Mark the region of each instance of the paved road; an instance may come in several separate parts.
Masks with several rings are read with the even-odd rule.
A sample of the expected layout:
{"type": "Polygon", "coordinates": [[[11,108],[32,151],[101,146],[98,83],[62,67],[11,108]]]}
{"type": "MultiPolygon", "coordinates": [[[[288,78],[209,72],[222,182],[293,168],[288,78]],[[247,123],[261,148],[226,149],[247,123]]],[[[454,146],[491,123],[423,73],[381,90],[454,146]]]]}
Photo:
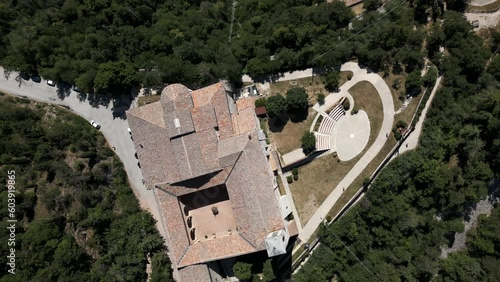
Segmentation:
{"type": "Polygon", "coordinates": [[[497,11],[493,13],[464,13],[464,14],[468,21],[472,22],[473,21],[477,20],[479,25],[478,30],[479,28],[488,27],[496,27],[500,22],[500,10],[497,11]]]}
{"type": "MultiPolygon", "coordinates": [[[[21,80],[21,83],[15,80],[17,73],[12,73],[7,77],[3,75],[4,69],[0,67],[0,91],[11,94],[21,96],[25,96],[34,100],[67,106],[79,115],[88,120],[94,120],[101,124],[101,130],[111,147],[116,147],[115,152],[122,161],[129,178],[131,186],[143,209],[150,211],[155,219],[160,223],[159,218],[158,207],[153,194],[152,190],[147,190],[142,183],[142,174],[135,157],[135,149],[132,141],[127,131],[128,125],[128,120],[113,117],[112,102],[107,106],[91,106],[88,101],[80,101],[77,96],[77,93],[72,91],[68,96],[61,100],[57,94],[56,88],[48,86],[44,80],[40,83],[35,83],[32,81],[27,81],[21,80]]],[[[165,235],[164,227],[157,224],[161,234],[165,235]]]]}
{"type": "MultiPolygon", "coordinates": [[[[313,70],[314,69],[310,68],[308,69],[295,71],[282,73],[278,75],[275,77],[269,77],[267,80],[275,82],[293,80],[313,76],[313,70]]],[[[254,81],[251,77],[247,75],[243,75],[242,78],[242,82],[247,83],[253,83],[254,81]]]]}
{"type": "MultiPolygon", "coordinates": [[[[348,62],[342,65],[341,71],[353,71],[353,78],[340,87],[340,92],[346,91],[355,84],[360,81],[367,81],[373,84],[377,90],[381,98],[383,106],[384,116],[381,129],[377,137],[372,145],[363,156],[340,182],[316,211],[299,234],[299,237],[303,242],[308,240],[316,229],[321,224],[328,213],[343,193],[343,187],[348,188],[351,184],[381,150],[387,140],[386,133],[391,131],[394,119],[394,105],[391,93],[389,88],[383,79],[377,73],[367,73],[366,69],[360,69],[357,63],[348,62]]],[[[333,94],[328,96],[334,96],[337,94],[333,94]]]]}
{"type": "MultiPolygon", "coordinates": [[[[425,120],[427,112],[438,89],[441,82],[442,77],[438,77],[430,95],[422,112],[413,132],[411,132],[407,139],[404,141],[399,150],[399,153],[403,153],[409,150],[412,150],[416,148],[421,134],[422,132],[423,124],[425,120]]],[[[397,156],[394,154],[393,158],[397,156]]]]}

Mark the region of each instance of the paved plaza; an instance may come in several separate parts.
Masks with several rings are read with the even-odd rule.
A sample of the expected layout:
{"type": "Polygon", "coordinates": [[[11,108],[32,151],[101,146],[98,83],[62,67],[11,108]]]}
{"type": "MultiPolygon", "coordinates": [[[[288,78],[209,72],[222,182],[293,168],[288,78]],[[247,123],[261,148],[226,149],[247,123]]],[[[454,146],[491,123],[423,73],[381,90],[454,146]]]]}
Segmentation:
{"type": "Polygon", "coordinates": [[[336,149],[338,157],[341,161],[347,161],[352,159],[361,153],[368,143],[370,134],[370,122],[367,113],[361,110],[355,115],[348,115],[343,117],[337,124],[336,129],[332,135],[332,141],[336,149]]]}

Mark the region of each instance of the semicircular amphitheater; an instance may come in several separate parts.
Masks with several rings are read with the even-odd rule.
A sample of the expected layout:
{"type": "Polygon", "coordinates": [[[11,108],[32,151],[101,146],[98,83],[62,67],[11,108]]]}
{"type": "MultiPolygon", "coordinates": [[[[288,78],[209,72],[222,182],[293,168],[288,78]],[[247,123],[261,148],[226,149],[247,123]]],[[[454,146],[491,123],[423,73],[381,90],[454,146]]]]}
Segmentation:
{"type": "Polygon", "coordinates": [[[318,130],[314,132],[316,139],[316,151],[325,151],[326,154],[336,152],[338,157],[342,161],[347,161],[352,159],[362,152],[368,143],[370,134],[370,122],[367,113],[361,110],[356,115],[346,114],[343,107],[343,103],[346,98],[344,97],[338,101],[329,113],[321,112],[322,119],[318,130]]]}

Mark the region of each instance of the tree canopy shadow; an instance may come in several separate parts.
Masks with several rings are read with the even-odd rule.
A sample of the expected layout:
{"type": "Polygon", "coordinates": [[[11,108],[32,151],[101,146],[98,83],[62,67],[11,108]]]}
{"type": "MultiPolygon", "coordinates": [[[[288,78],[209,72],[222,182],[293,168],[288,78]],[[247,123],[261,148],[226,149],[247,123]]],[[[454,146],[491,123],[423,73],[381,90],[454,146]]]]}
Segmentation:
{"type": "Polygon", "coordinates": [[[270,117],[268,122],[269,128],[270,131],[275,133],[277,132],[281,132],[287,123],[289,118],[288,115],[284,114],[283,115],[277,116],[272,116],[270,117]]]}
{"type": "Polygon", "coordinates": [[[71,87],[69,84],[63,83],[58,83],[56,93],[57,91],[57,97],[61,100],[63,100],[70,95],[71,91],[71,87]]]}
{"type": "Polygon", "coordinates": [[[287,114],[289,118],[292,123],[296,123],[301,122],[306,120],[308,116],[308,111],[306,108],[305,110],[294,112],[288,112],[287,114]]]}

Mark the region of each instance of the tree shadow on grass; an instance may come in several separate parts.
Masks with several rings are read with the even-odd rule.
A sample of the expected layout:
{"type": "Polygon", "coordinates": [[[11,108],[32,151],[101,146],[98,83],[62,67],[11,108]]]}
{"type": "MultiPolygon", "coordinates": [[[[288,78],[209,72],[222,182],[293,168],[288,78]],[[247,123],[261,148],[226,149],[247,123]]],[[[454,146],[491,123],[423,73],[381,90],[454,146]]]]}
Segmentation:
{"type": "Polygon", "coordinates": [[[289,118],[288,115],[284,114],[283,115],[277,116],[273,116],[269,118],[269,123],[268,121],[269,129],[270,131],[274,133],[281,132],[287,123],[289,118]]]}
{"type": "Polygon", "coordinates": [[[287,114],[289,118],[292,123],[296,123],[301,122],[306,120],[308,116],[308,110],[306,109],[301,111],[288,112],[288,114],[287,114]]]}

